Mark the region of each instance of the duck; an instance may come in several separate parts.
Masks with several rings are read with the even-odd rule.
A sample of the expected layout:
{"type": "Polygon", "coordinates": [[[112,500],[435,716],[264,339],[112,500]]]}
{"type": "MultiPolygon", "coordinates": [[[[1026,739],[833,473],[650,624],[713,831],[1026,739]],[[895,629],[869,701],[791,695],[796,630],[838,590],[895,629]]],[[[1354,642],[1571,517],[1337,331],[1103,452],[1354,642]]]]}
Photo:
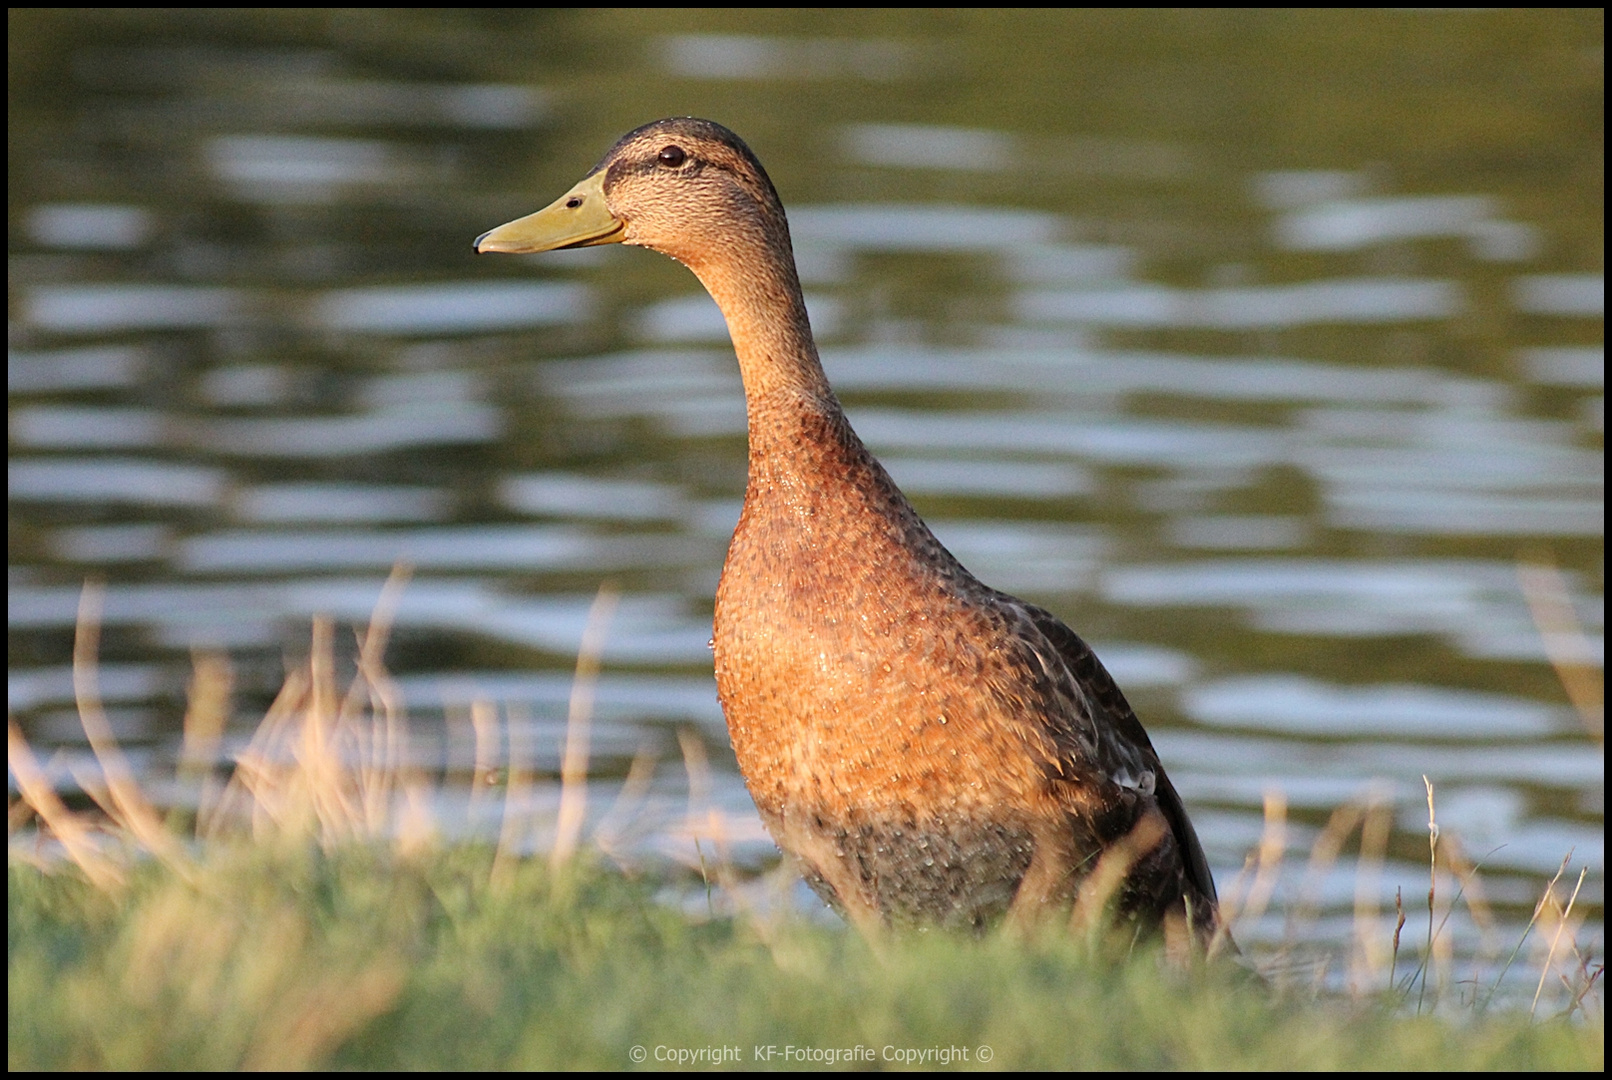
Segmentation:
{"type": "Polygon", "coordinates": [[[583,179],[549,206],[478,236],[477,253],[533,253],[618,243],[659,251],[689,268],[721,309],[732,340],[746,403],[748,458],[745,499],[716,592],[712,643],[717,691],[740,772],[764,824],[815,892],[853,924],[875,934],[900,926],[984,931],[995,924],[1070,920],[1096,889],[1109,918],[1136,936],[1162,934],[1172,949],[1211,945],[1219,922],[1213,877],[1186,808],[1128,700],[1090,646],[1053,613],[981,583],[945,548],[855,432],[826,377],[807,315],[783,203],[761,162],[740,137],[714,121],[678,116],[647,124],[624,135],[583,179]]]}

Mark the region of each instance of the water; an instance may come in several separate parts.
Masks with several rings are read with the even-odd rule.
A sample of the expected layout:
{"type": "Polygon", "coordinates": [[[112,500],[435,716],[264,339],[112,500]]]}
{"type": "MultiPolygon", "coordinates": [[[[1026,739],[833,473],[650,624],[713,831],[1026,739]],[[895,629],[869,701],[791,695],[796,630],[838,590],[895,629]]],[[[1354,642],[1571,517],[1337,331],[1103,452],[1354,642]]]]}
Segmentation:
{"type": "MultiPolygon", "coordinates": [[[[479,696],[523,716],[538,768],[556,771],[571,666],[595,589],[608,576],[626,591],[605,647],[593,761],[602,815],[636,753],[660,758],[635,843],[693,862],[678,731],[698,736],[714,765],[710,796],[742,861],[774,858],[736,775],[710,678],[710,602],[744,485],[744,400],[720,315],[688,272],[649,252],[606,247],[534,257],[473,258],[471,239],[565,191],[625,129],[674,112],[713,116],[751,141],[785,200],[823,361],[857,428],[950,548],[985,581],[1051,607],[1093,642],[1144,718],[1226,888],[1260,836],[1265,793],[1282,791],[1292,814],[1275,904],[1319,906],[1303,940],[1334,949],[1350,941],[1359,884],[1350,843],[1337,870],[1305,882],[1301,863],[1336,806],[1368,798],[1393,807],[1385,865],[1367,889],[1377,903],[1426,894],[1426,774],[1437,786],[1440,823],[1482,867],[1508,947],[1564,855],[1590,874],[1579,900],[1599,951],[1604,879],[1604,762],[1549,658],[1603,667],[1604,333],[1600,14],[1591,12],[1173,13],[25,12],[12,21],[9,702],[31,740],[61,750],[53,776],[84,757],[68,670],[80,582],[107,579],[102,685],[114,727],[154,779],[171,772],[192,648],[227,648],[241,671],[229,746],[241,746],[317,612],[364,623],[397,559],[415,565],[390,658],[433,768],[469,769],[462,715],[479,696]],[[1570,622],[1542,630],[1519,579],[1519,560],[1555,564],[1570,622]]],[[[1293,931],[1272,915],[1238,928],[1245,944],[1273,943],[1293,931]]]]}

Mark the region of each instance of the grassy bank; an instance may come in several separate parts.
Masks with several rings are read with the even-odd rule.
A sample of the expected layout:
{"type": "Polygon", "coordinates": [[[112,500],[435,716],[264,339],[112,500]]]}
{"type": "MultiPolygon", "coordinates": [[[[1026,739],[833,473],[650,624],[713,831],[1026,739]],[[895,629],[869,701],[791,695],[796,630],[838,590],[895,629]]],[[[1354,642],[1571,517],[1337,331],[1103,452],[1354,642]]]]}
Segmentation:
{"type": "MultiPolygon", "coordinates": [[[[218,657],[198,662],[178,779],[198,809],[160,813],[140,790],[111,735],[95,693],[95,603],[87,590],[75,657],[80,716],[101,769],[77,775],[98,812],[64,807],[14,723],[8,761],[23,798],[8,808],[8,1061],[11,1069],[424,1068],[1137,1068],[1602,1069],[1603,1031],[1595,971],[1548,959],[1540,971],[1565,985],[1546,1009],[1479,1008],[1475,993],[1421,1016],[1414,973],[1377,997],[1276,993],[1232,963],[1200,963],[1185,973],[1148,952],[1121,954],[1096,937],[998,933],[981,940],[915,932],[874,941],[800,917],[789,904],[754,905],[715,846],[709,883],[675,869],[612,865],[582,842],[589,681],[598,657],[582,657],[550,857],[533,859],[534,825],[516,810],[531,781],[511,739],[503,777],[503,827],[497,844],[446,843],[430,818],[441,783],[413,770],[399,698],[382,667],[387,604],[357,647],[352,685],[337,688],[330,626],[317,625],[309,663],[292,673],[250,745],[224,765],[217,752],[228,715],[228,669],[218,657]]],[[[1569,903],[1556,905],[1551,957],[1576,957],[1569,903]]],[[[477,792],[499,726],[490,708],[477,722],[477,792]]],[[[703,765],[690,757],[691,789],[703,765]]]]}
{"type": "Polygon", "coordinates": [[[840,1066],[897,1068],[904,1063],[972,1068],[1187,1068],[1601,1069],[1602,1033],[1591,1025],[1502,1014],[1456,1020],[1408,1016],[1377,1004],[1278,1003],[1228,969],[1178,974],[1146,956],[1120,964],[1095,960],[1066,939],[1029,942],[1003,936],[978,942],[929,934],[894,940],[874,950],[853,934],[789,919],[692,918],[652,898],[649,883],[595,868],[519,863],[493,881],[491,849],[465,848],[406,857],[357,845],[329,854],[305,846],[216,846],[184,876],[152,860],[112,894],[72,872],[50,874],[13,862],[8,881],[8,1043],[10,1068],[619,1068],[670,1065],[709,1067],[822,1067],[824,1050],[851,1055],[840,1066]]]}

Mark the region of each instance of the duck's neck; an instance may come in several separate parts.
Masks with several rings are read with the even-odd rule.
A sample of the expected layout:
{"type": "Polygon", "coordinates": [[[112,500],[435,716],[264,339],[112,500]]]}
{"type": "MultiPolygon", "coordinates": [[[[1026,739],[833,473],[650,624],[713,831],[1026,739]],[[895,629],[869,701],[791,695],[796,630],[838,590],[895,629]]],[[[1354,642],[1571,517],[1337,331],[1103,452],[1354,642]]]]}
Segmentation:
{"type": "Polygon", "coordinates": [[[767,575],[816,574],[820,559],[848,544],[864,556],[882,544],[883,566],[890,566],[892,537],[899,539],[896,555],[966,575],[929,531],[900,490],[856,435],[828,383],[813,340],[788,241],[730,259],[721,269],[691,265],[724,313],[737,354],[745,390],[748,434],[748,473],[744,511],[728,558],[731,567],[737,551],[761,548],[767,575]],[[778,549],[803,545],[816,554],[775,562],[778,549]],[[771,255],[781,247],[784,258],[771,255]]]}
{"type": "Polygon", "coordinates": [[[781,259],[769,248],[747,252],[741,249],[726,252],[727,257],[691,267],[718,304],[725,317],[736,352],[745,391],[751,459],[782,457],[786,460],[796,457],[802,426],[841,431],[854,442],[841,407],[826,379],[812,335],[792,258],[781,259]]]}

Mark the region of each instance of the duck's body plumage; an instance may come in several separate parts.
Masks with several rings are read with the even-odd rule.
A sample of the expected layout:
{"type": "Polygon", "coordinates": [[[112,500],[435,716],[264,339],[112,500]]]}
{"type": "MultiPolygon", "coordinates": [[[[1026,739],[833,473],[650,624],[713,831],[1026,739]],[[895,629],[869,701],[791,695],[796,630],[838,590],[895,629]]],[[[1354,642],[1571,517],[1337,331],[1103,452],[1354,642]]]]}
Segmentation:
{"type": "Polygon", "coordinates": [[[713,642],[718,693],[743,777],[768,829],[817,892],[859,924],[914,923],[980,928],[1006,914],[1029,919],[1067,908],[1106,854],[1119,857],[1118,908],[1145,926],[1183,927],[1203,941],[1215,928],[1214,886],[1200,844],[1140,722],[1091,649],[1056,616],[980,583],[944,548],[852,430],[823,373],[800,294],[783,208],[764,170],[738,136],[711,122],[684,118],[650,124],[624,137],[586,179],[552,207],[483,236],[478,249],[524,251],[618,241],[658,249],[691,267],[725,313],[740,365],[748,405],[749,467],[745,502],[717,591],[713,642]]]}

